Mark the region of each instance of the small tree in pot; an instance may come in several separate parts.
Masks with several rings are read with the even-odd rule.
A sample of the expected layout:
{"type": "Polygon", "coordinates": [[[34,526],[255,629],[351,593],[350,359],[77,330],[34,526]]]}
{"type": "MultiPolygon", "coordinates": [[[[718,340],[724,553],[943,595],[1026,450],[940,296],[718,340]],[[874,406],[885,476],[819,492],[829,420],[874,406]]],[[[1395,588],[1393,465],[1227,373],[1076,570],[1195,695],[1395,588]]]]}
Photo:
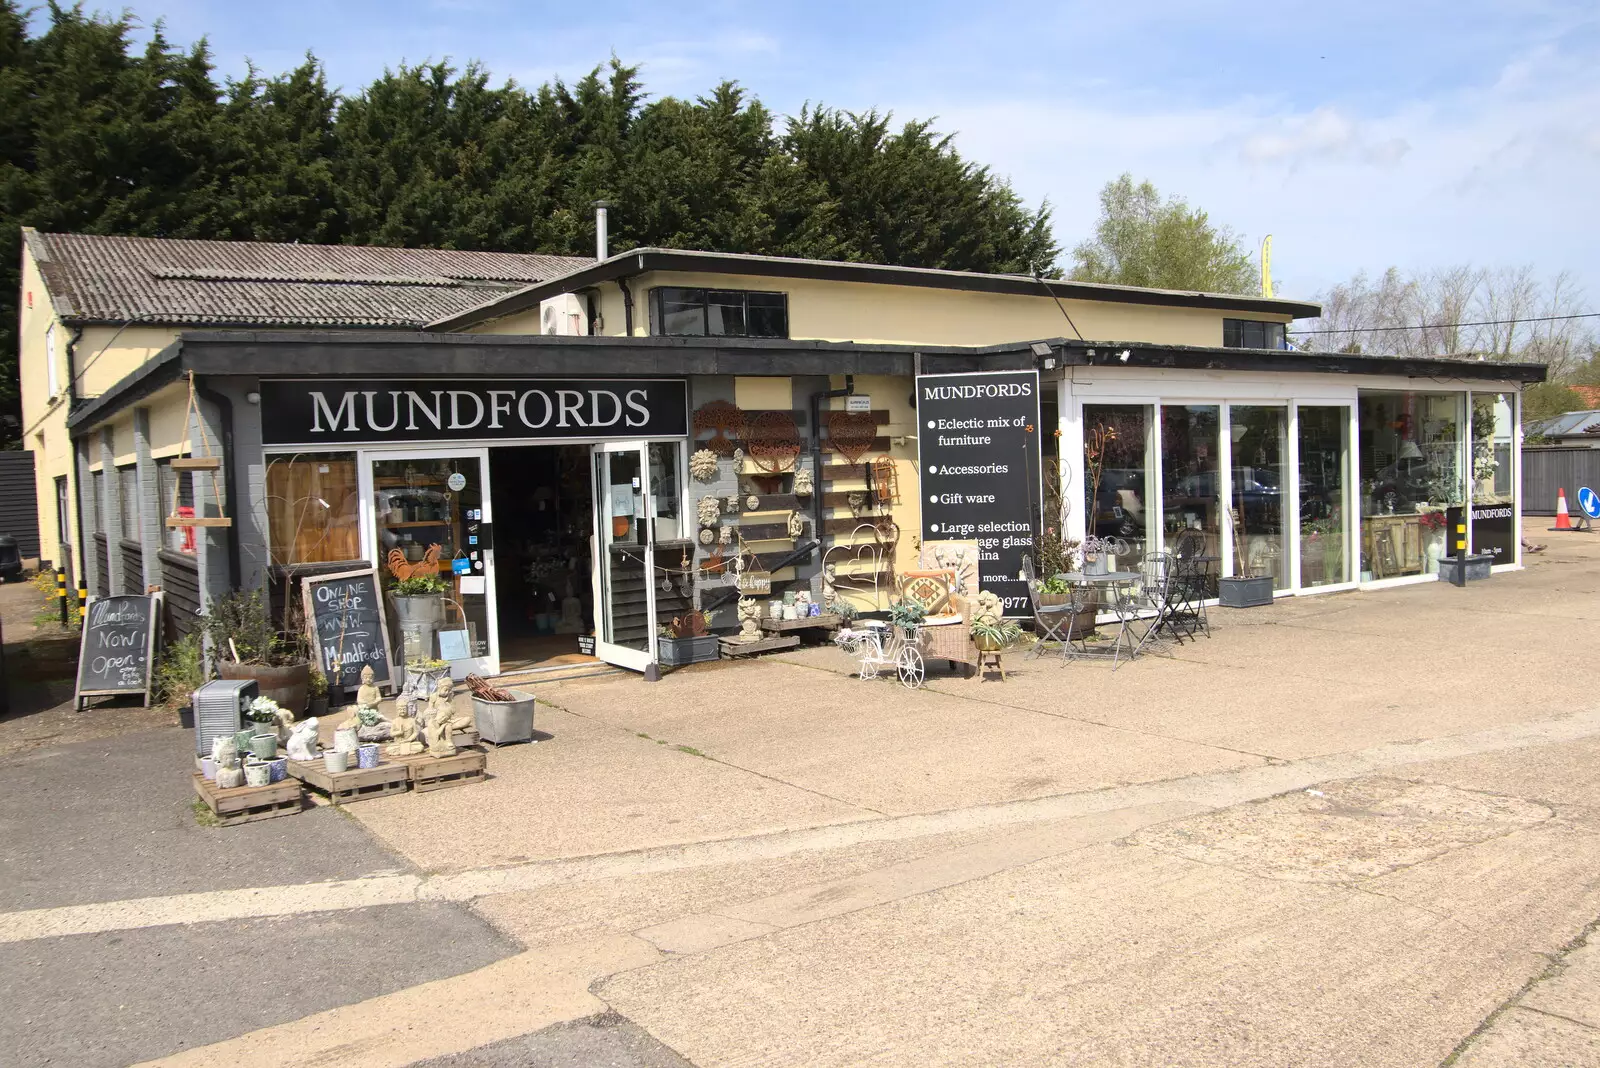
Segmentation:
{"type": "Polygon", "coordinates": [[[306,638],[300,628],[290,627],[280,631],[271,621],[261,590],[234,592],[214,602],[205,620],[204,630],[221,679],[250,679],[257,682],[260,694],[292,712],[303,712],[307,704],[310,668],[306,638]]]}

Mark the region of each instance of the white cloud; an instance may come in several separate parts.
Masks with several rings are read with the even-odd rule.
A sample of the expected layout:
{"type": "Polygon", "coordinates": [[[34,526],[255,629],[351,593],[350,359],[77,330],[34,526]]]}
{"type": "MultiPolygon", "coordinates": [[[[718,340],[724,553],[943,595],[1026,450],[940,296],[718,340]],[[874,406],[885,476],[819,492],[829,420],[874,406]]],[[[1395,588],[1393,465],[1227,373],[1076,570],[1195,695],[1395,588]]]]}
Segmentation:
{"type": "Polygon", "coordinates": [[[1296,107],[1270,96],[1246,97],[1208,108],[1183,100],[1095,93],[1093,99],[999,102],[973,106],[940,106],[938,101],[907,102],[896,109],[903,114],[940,114],[940,128],[957,130],[960,151],[1011,177],[1018,192],[1034,203],[1047,196],[1056,211],[1056,233],[1068,250],[1092,228],[1100,185],[1125,170],[1188,199],[1252,243],[1273,232],[1274,262],[1289,293],[1310,294],[1363,268],[1424,267],[1467,261],[1487,266],[1531,263],[1543,275],[1570,268],[1600,309],[1600,271],[1592,251],[1600,245],[1600,222],[1589,206],[1600,172],[1600,66],[1543,48],[1511,59],[1476,85],[1379,105],[1323,100],[1296,107]]]}

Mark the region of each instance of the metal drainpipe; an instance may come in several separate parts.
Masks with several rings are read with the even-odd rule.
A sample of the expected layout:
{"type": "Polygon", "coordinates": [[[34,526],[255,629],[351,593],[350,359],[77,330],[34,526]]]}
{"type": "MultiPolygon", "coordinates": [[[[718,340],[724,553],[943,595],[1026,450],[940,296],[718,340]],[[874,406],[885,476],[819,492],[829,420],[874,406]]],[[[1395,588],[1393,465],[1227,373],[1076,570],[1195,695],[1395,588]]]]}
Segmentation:
{"type": "Polygon", "coordinates": [[[814,525],[813,536],[816,540],[819,567],[822,561],[824,516],[822,468],[822,451],[820,435],[820,422],[821,402],[825,399],[854,395],[853,374],[845,374],[845,389],[815,392],[811,394],[809,404],[811,450],[813,463],[813,477],[814,481],[812,499],[814,525]]]}
{"type": "Polygon", "coordinates": [[[623,297],[624,305],[625,336],[629,337],[633,336],[634,302],[632,293],[627,283],[626,277],[617,279],[617,283],[623,297]]]}
{"type": "Polygon", "coordinates": [[[235,475],[234,424],[232,403],[229,398],[203,384],[203,380],[196,377],[196,395],[218,407],[224,460],[224,514],[234,518],[234,525],[228,528],[227,543],[230,590],[240,589],[242,571],[240,543],[241,528],[237,507],[237,481],[235,475]]]}

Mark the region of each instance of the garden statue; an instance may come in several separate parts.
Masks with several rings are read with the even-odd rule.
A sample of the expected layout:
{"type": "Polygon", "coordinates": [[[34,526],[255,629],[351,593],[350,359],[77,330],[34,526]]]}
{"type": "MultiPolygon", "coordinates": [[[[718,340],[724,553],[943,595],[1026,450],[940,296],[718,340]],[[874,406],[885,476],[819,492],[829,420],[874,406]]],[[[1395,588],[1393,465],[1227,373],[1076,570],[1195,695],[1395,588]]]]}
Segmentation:
{"type": "Polygon", "coordinates": [[[294,712],[280,706],[274,712],[276,731],[280,745],[286,745],[290,738],[295,720],[294,712]]]}
{"type": "Polygon", "coordinates": [[[737,611],[741,629],[736,641],[746,644],[762,640],[762,634],[759,622],[761,614],[759,602],[755,598],[741,597],[738,602],[737,611]]]}
{"type": "Polygon", "coordinates": [[[392,724],[375,706],[358,706],[354,718],[358,740],[365,743],[384,742],[391,738],[393,729],[392,724]]]}
{"type": "Polygon", "coordinates": [[[360,675],[360,685],[357,691],[356,702],[358,706],[375,708],[381,700],[381,693],[375,682],[375,673],[370,664],[363,666],[360,675]]]}
{"type": "Polygon", "coordinates": [[[287,741],[287,759],[299,761],[314,760],[318,754],[318,718],[311,717],[294,726],[287,741]]]}
{"type": "Polygon", "coordinates": [[[800,497],[806,497],[812,494],[814,485],[812,473],[808,468],[797,471],[794,477],[793,494],[800,497]]]}
{"type": "Polygon", "coordinates": [[[430,702],[429,717],[427,727],[427,750],[430,756],[439,757],[454,756],[456,749],[452,737],[455,728],[456,714],[447,694],[440,701],[440,695],[436,692],[434,702],[430,702]]]}
{"type": "Polygon", "coordinates": [[[240,765],[237,745],[231,737],[219,740],[221,744],[214,747],[215,757],[217,763],[215,780],[217,787],[225,789],[243,786],[245,781],[243,769],[240,765]]]}
{"type": "Polygon", "coordinates": [[[392,724],[392,744],[386,747],[385,754],[393,757],[401,757],[419,754],[424,750],[415,716],[402,708],[392,724]]]}

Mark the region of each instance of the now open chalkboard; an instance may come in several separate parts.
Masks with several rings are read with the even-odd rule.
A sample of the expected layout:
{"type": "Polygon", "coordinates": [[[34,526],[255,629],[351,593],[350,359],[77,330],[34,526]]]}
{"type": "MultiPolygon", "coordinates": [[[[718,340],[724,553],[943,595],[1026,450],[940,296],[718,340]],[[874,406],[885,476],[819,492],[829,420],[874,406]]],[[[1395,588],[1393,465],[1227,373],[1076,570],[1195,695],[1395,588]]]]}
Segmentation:
{"type": "Polygon", "coordinates": [[[155,656],[157,624],[160,618],[161,593],[144,595],[129,595],[100,598],[89,603],[84,617],[75,694],[75,708],[82,709],[85,697],[141,693],[148,705],[155,656]]]}
{"type": "Polygon", "coordinates": [[[363,667],[371,665],[379,688],[393,689],[394,675],[389,657],[389,643],[382,595],[376,569],[357,571],[308,577],[303,580],[302,591],[305,614],[311,628],[316,661],[326,675],[331,693],[337,686],[351,691],[360,684],[360,674],[363,667]]]}

